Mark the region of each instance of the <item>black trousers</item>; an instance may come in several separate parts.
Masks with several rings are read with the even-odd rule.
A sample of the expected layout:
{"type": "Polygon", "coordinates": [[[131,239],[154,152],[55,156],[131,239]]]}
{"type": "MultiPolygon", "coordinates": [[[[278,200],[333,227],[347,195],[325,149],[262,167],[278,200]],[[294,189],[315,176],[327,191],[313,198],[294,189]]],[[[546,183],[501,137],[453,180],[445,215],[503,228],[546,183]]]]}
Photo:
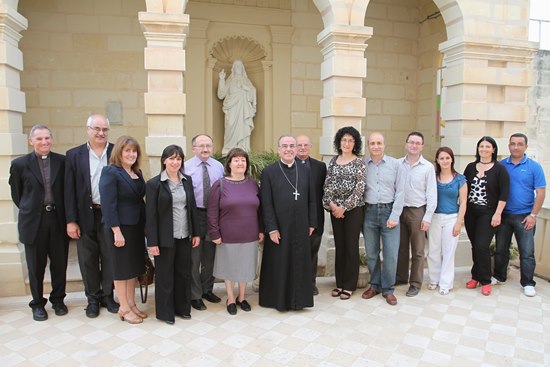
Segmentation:
{"type": "Polygon", "coordinates": [[[191,243],[189,238],[183,239],[174,239],[174,247],[160,247],[160,252],[159,256],[155,256],[155,292],[156,314],[157,319],[166,321],[175,319],[175,315],[189,315],[191,308],[191,243]]]}
{"type": "Polygon", "coordinates": [[[104,298],[113,298],[113,276],[111,258],[105,237],[102,222],[101,209],[94,209],[94,229],[88,233],[82,233],[80,238],[77,242],[77,247],[78,261],[88,303],[94,303],[99,304],[104,298]]]}
{"type": "Polygon", "coordinates": [[[333,230],[335,249],[335,268],[336,286],[345,290],[351,291],[355,291],[357,287],[358,276],[359,272],[359,236],[363,225],[364,211],[364,207],[361,206],[345,212],[344,218],[337,218],[331,215],[331,219],[333,230]]]}
{"type": "Polygon", "coordinates": [[[61,303],[65,299],[67,260],[68,262],[68,246],[69,242],[65,230],[65,223],[60,223],[54,210],[50,212],[43,211],[36,239],[33,244],[25,244],[25,253],[28,271],[32,300],[28,305],[32,308],[43,307],[48,302],[43,296],[43,281],[48,258],[50,261],[51,284],[52,288],[49,299],[52,304],[61,303]]]}
{"type": "Polygon", "coordinates": [[[483,285],[491,284],[491,263],[490,244],[497,229],[491,226],[491,220],[495,210],[487,207],[468,203],[465,219],[465,227],[472,246],[472,255],[473,265],[471,271],[472,279],[476,280],[483,285]]]}
{"type": "Polygon", "coordinates": [[[321,234],[320,234],[315,230],[310,237],[311,254],[312,274],[312,282],[314,286],[316,284],[316,280],[318,263],[318,254],[320,247],[322,236],[321,234]]]}
{"type": "Polygon", "coordinates": [[[202,294],[212,291],[215,278],[213,274],[216,246],[210,239],[208,232],[206,210],[198,210],[199,220],[200,245],[192,249],[192,266],[191,275],[192,299],[194,300],[202,298],[202,294]]]}

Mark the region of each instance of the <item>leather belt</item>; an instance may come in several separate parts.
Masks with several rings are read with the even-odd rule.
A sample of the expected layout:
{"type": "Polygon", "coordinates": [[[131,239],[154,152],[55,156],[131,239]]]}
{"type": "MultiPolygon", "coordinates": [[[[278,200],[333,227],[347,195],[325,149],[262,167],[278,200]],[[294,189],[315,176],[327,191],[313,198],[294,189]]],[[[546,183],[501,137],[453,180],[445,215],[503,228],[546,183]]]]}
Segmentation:
{"type": "Polygon", "coordinates": [[[372,204],[366,203],[367,206],[371,207],[384,208],[388,208],[393,206],[393,202],[391,203],[382,203],[372,204]]]}
{"type": "Polygon", "coordinates": [[[44,206],[44,210],[47,212],[51,212],[56,210],[56,208],[55,204],[49,204],[44,206]]]}
{"type": "Polygon", "coordinates": [[[200,208],[198,207],[196,208],[200,211],[205,211],[208,209],[204,208],[200,208]]]}
{"type": "Polygon", "coordinates": [[[95,209],[101,209],[101,205],[99,204],[92,204],[92,208],[95,209]]]}

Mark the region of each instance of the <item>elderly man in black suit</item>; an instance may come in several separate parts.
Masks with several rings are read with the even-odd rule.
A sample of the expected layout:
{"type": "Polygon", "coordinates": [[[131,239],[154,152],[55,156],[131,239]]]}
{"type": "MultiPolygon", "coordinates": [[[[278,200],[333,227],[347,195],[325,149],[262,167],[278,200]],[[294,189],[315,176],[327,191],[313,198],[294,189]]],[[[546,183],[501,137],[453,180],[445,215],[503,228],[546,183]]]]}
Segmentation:
{"type": "Polygon", "coordinates": [[[109,312],[116,313],[120,305],[113,300],[113,278],[111,261],[101,221],[102,215],[100,203],[99,182],[103,167],[107,166],[113,146],[108,140],[110,125],[108,119],[100,114],[92,114],[87,118],[86,129],[88,138],[87,142],[66,152],[65,191],[66,228],[68,236],[77,241],[78,260],[88,303],[86,310],[86,317],[94,318],[98,316],[100,305],[106,307],[109,312]]]}
{"type": "Polygon", "coordinates": [[[310,153],[312,145],[309,137],[304,135],[296,137],[297,145],[297,152],[296,161],[305,165],[310,168],[310,178],[313,182],[315,190],[315,201],[317,206],[316,210],[317,214],[317,221],[318,225],[310,237],[312,274],[313,294],[317,296],[319,292],[316,286],[316,280],[318,261],[318,254],[324,229],[324,218],[325,212],[322,205],[323,187],[327,171],[325,163],[310,157],[310,153]]]}
{"type": "Polygon", "coordinates": [[[43,297],[43,280],[48,257],[50,261],[51,284],[52,288],[49,298],[56,315],[61,316],[68,313],[68,309],[64,303],[66,282],[66,274],[68,254],[68,238],[65,233],[64,188],[65,156],[50,151],[53,137],[50,129],[44,125],[34,125],[29,132],[29,144],[34,148],[33,152],[13,160],[10,169],[9,181],[12,199],[19,210],[18,222],[19,240],[24,244],[31,292],[33,300],[28,304],[32,309],[33,319],[37,321],[44,321],[49,317],[44,307],[48,301],[43,297]]]}

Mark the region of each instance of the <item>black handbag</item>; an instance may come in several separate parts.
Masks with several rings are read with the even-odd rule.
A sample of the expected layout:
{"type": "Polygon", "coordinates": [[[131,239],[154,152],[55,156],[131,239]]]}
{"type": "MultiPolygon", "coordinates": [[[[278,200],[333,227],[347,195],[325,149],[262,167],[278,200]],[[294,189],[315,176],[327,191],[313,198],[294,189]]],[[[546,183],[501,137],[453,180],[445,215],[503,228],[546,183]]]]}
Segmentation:
{"type": "Polygon", "coordinates": [[[142,303],[146,303],[148,294],[148,286],[153,284],[154,280],[155,268],[151,259],[148,254],[147,249],[144,254],[145,254],[145,271],[142,275],[138,276],[138,281],[140,288],[141,299],[142,303]]]}

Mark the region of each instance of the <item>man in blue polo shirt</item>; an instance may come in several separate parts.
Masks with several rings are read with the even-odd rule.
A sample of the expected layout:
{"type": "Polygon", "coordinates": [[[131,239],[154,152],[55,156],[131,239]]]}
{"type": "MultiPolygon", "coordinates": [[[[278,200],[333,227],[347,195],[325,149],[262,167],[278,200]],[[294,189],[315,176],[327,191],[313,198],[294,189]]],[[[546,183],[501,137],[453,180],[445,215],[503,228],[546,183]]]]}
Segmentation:
{"type": "Polygon", "coordinates": [[[492,284],[500,284],[506,282],[509,259],[509,252],[512,236],[514,234],[520,252],[520,268],[521,276],[520,283],[526,296],[532,297],[536,295],[534,276],[535,265],[534,248],[534,235],[537,216],[544,202],[546,182],[543,170],[540,164],[529,158],[525,155],[528,139],[526,135],[520,133],[516,133],[510,136],[508,147],[511,155],[500,162],[508,169],[510,177],[510,193],[503,212],[501,225],[497,228],[495,262],[492,284]]]}

